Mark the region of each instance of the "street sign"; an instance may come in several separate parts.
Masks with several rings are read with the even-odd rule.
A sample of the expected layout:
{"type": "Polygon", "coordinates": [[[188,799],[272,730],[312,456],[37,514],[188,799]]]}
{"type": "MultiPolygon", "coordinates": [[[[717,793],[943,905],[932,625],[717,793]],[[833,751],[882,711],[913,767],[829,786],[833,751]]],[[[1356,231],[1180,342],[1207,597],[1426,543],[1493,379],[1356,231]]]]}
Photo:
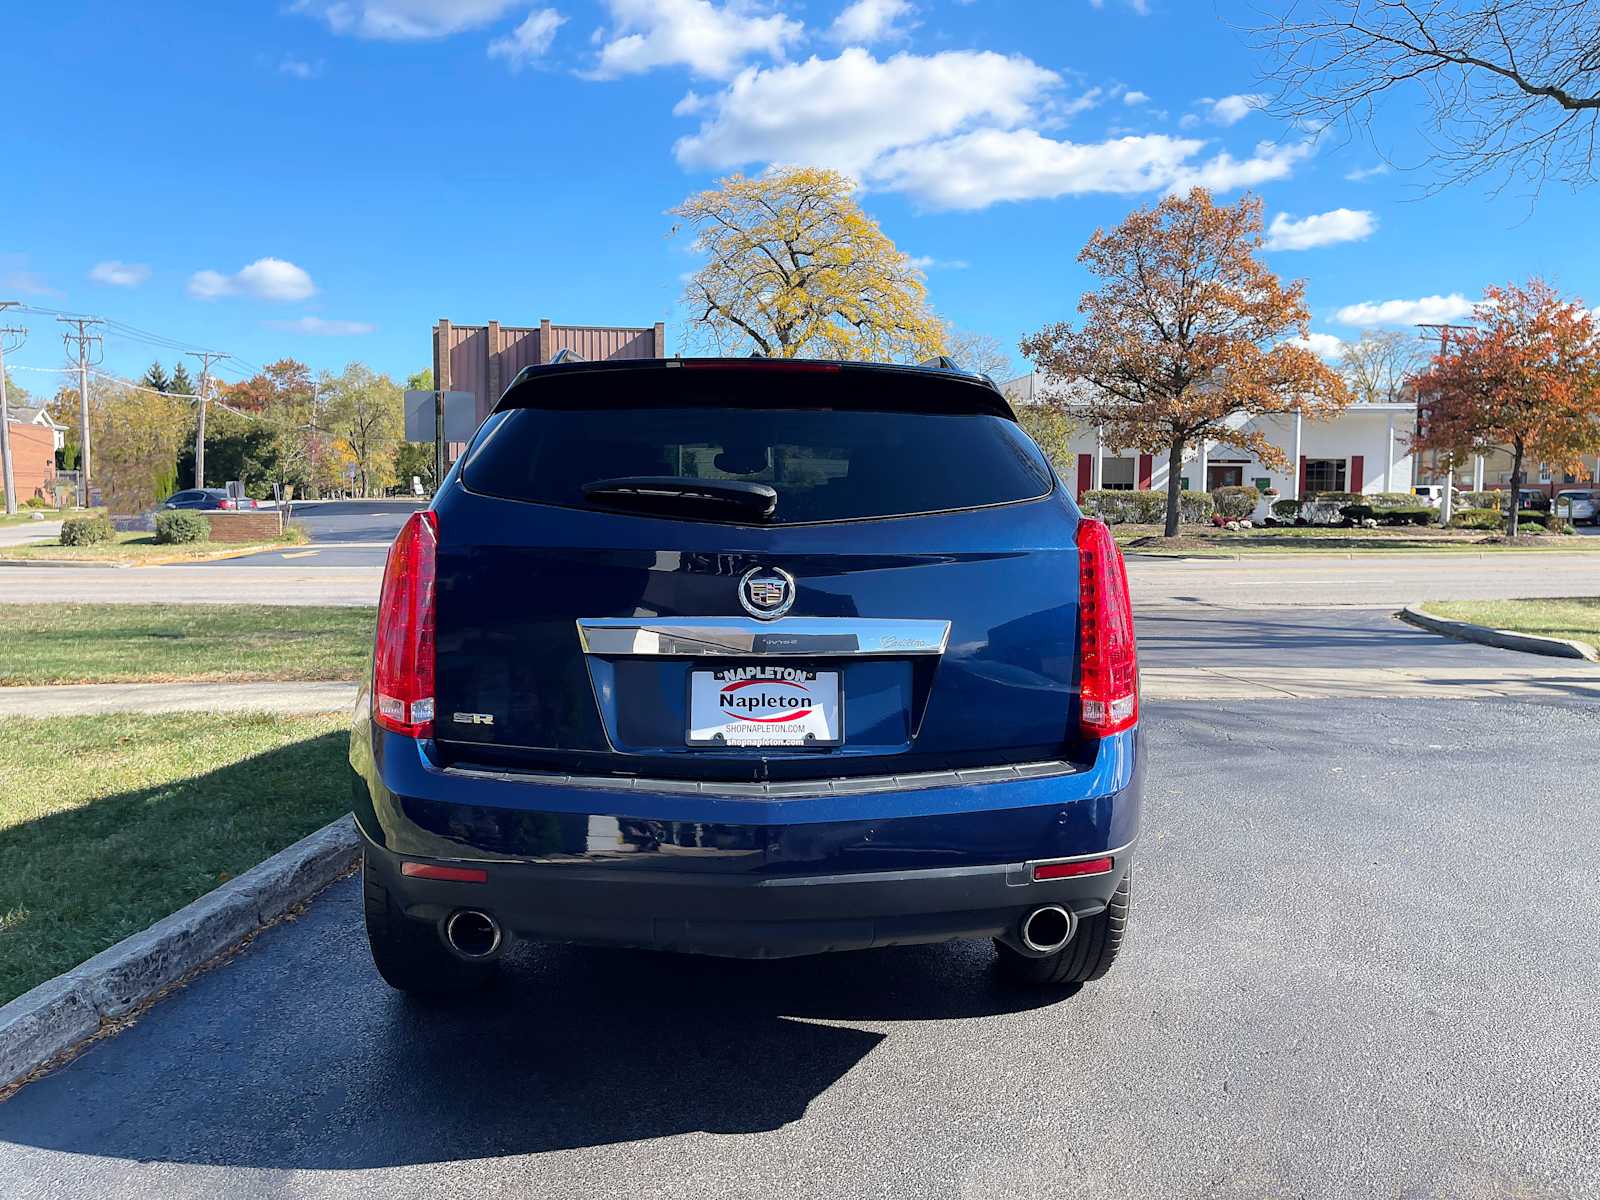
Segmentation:
{"type": "MultiPolygon", "coordinates": [[[[460,391],[444,391],[444,403],[445,443],[464,443],[470,441],[477,427],[476,398],[475,393],[460,391]]],[[[430,390],[406,390],[405,395],[405,437],[408,442],[435,442],[435,392],[430,390]]]]}

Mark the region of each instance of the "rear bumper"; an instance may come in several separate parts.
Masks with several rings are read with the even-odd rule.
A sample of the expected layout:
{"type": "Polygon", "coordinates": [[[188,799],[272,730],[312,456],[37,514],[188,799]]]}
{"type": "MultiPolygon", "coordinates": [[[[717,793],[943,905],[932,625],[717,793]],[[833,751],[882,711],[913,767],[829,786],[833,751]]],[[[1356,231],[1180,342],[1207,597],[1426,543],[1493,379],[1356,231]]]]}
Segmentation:
{"type": "Polygon", "coordinates": [[[410,918],[436,924],[461,907],[488,911],[511,933],[531,938],[751,957],[773,957],[970,937],[1010,936],[1023,915],[1043,904],[1058,904],[1085,918],[1103,910],[1128,868],[1138,826],[1143,770],[1137,730],[1108,738],[1089,767],[998,769],[840,784],[774,786],[759,793],[669,781],[615,780],[615,788],[573,778],[448,770],[434,762],[428,744],[374,730],[359,709],[351,744],[355,819],[368,845],[370,868],[410,918]],[[1112,855],[1115,868],[1106,874],[1033,882],[1033,863],[1112,855]],[[483,868],[487,882],[444,881],[401,875],[402,861],[483,868]]]}
{"type": "Polygon", "coordinates": [[[487,882],[466,883],[401,876],[399,855],[368,845],[368,867],[409,918],[440,927],[455,910],[472,909],[491,913],[507,932],[529,938],[749,958],[771,958],[969,938],[996,937],[1014,941],[1022,917],[1042,905],[1061,905],[1082,919],[1102,912],[1131,863],[1131,846],[1120,849],[1108,874],[1035,882],[1029,863],[776,878],[510,862],[487,865],[487,882]]]}

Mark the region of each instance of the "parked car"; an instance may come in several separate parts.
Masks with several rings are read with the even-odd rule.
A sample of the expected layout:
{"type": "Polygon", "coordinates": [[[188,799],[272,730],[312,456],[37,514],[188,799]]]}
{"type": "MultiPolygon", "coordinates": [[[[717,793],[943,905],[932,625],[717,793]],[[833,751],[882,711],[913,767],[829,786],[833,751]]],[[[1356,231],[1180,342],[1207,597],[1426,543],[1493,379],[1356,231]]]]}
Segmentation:
{"type": "Polygon", "coordinates": [[[482,984],[510,939],[524,938],[762,958],[977,937],[994,938],[1004,976],[1029,985],[1090,982],[1112,967],[1127,927],[1143,773],[1133,621],[1123,561],[1106,525],[1083,517],[992,382],[957,370],[837,363],[709,359],[555,364],[524,369],[487,418],[430,508],[409,518],[387,557],[371,676],[356,707],[349,752],[363,855],[366,932],[381,977],[406,992],[452,992],[482,984]]]}
{"type": "Polygon", "coordinates": [[[1518,494],[1519,508],[1523,510],[1546,511],[1550,509],[1552,503],[1550,494],[1541,488],[1520,488],[1518,494]]]}
{"type": "Polygon", "coordinates": [[[209,488],[205,489],[191,489],[175,493],[162,502],[160,508],[169,509],[217,510],[254,509],[259,507],[258,501],[250,498],[236,499],[228,494],[225,489],[209,488]]]}
{"type": "Polygon", "coordinates": [[[1592,525],[1600,523],[1600,491],[1578,490],[1563,490],[1556,495],[1553,506],[1554,515],[1570,520],[1575,523],[1587,523],[1592,525]]]}
{"type": "Polygon", "coordinates": [[[1444,496],[1448,490],[1452,494],[1454,504],[1459,504],[1459,499],[1462,493],[1460,488],[1449,489],[1444,485],[1420,485],[1413,488],[1413,493],[1430,507],[1437,508],[1442,507],[1444,496]]]}

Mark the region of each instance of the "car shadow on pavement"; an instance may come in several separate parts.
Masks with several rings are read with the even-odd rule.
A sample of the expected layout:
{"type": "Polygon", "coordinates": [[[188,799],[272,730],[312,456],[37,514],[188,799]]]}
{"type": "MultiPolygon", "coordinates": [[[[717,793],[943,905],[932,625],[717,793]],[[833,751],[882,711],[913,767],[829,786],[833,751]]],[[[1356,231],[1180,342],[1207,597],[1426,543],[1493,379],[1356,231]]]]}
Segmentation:
{"type": "Polygon", "coordinates": [[[811,1104],[872,1052],[888,1033],[852,1023],[935,1022],[999,1016],[1060,1002],[1072,991],[1016,992],[993,977],[989,944],[970,942],[756,962],[558,946],[519,946],[509,955],[498,987],[452,1005],[419,1003],[386,989],[368,962],[351,880],[295,924],[269,933],[246,953],[158,1006],[144,1020],[0,1105],[0,1138],[82,1155],[276,1170],[374,1168],[604,1146],[695,1132],[736,1134],[772,1131],[803,1118],[811,1104]]]}

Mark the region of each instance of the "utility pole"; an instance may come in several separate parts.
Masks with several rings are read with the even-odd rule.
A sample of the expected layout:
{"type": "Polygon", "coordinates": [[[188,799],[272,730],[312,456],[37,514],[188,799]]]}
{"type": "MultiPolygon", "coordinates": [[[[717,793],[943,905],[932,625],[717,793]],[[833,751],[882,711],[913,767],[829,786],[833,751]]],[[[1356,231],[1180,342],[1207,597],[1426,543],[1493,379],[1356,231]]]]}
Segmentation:
{"type": "Polygon", "coordinates": [[[194,488],[199,489],[204,487],[204,462],[209,379],[209,369],[213,360],[222,360],[231,357],[224,353],[206,351],[204,352],[187,352],[188,356],[201,360],[202,366],[199,388],[199,402],[195,451],[195,463],[194,488]]]}
{"type": "Polygon", "coordinates": [[[105,324],[101,319],[63,316],[57,318],[61,323],[77,326],[76,332],[64,331],[63,339],[70,351],[75,341],[78,364],[80,409],[79,507],[87,507],[90,498],[91,468],[92,456],[88,393],[88,374],[91,346],[99,346],[103,357],[103,336],[87,332],[89,326],[105,324]]]}
{"type": "MultiPolygon", "coordinates": [[[[5,511],[7,515],[15,515],[17,508],[9,428],[10,423],[4,364],[5,339],[11,336],[25,337],[26,330],[14,327],[0,327],[0,468],[3,472],[5,511]]],[[[0,311],[18,305],[17,301],[0,301],[0,311]]]]}

